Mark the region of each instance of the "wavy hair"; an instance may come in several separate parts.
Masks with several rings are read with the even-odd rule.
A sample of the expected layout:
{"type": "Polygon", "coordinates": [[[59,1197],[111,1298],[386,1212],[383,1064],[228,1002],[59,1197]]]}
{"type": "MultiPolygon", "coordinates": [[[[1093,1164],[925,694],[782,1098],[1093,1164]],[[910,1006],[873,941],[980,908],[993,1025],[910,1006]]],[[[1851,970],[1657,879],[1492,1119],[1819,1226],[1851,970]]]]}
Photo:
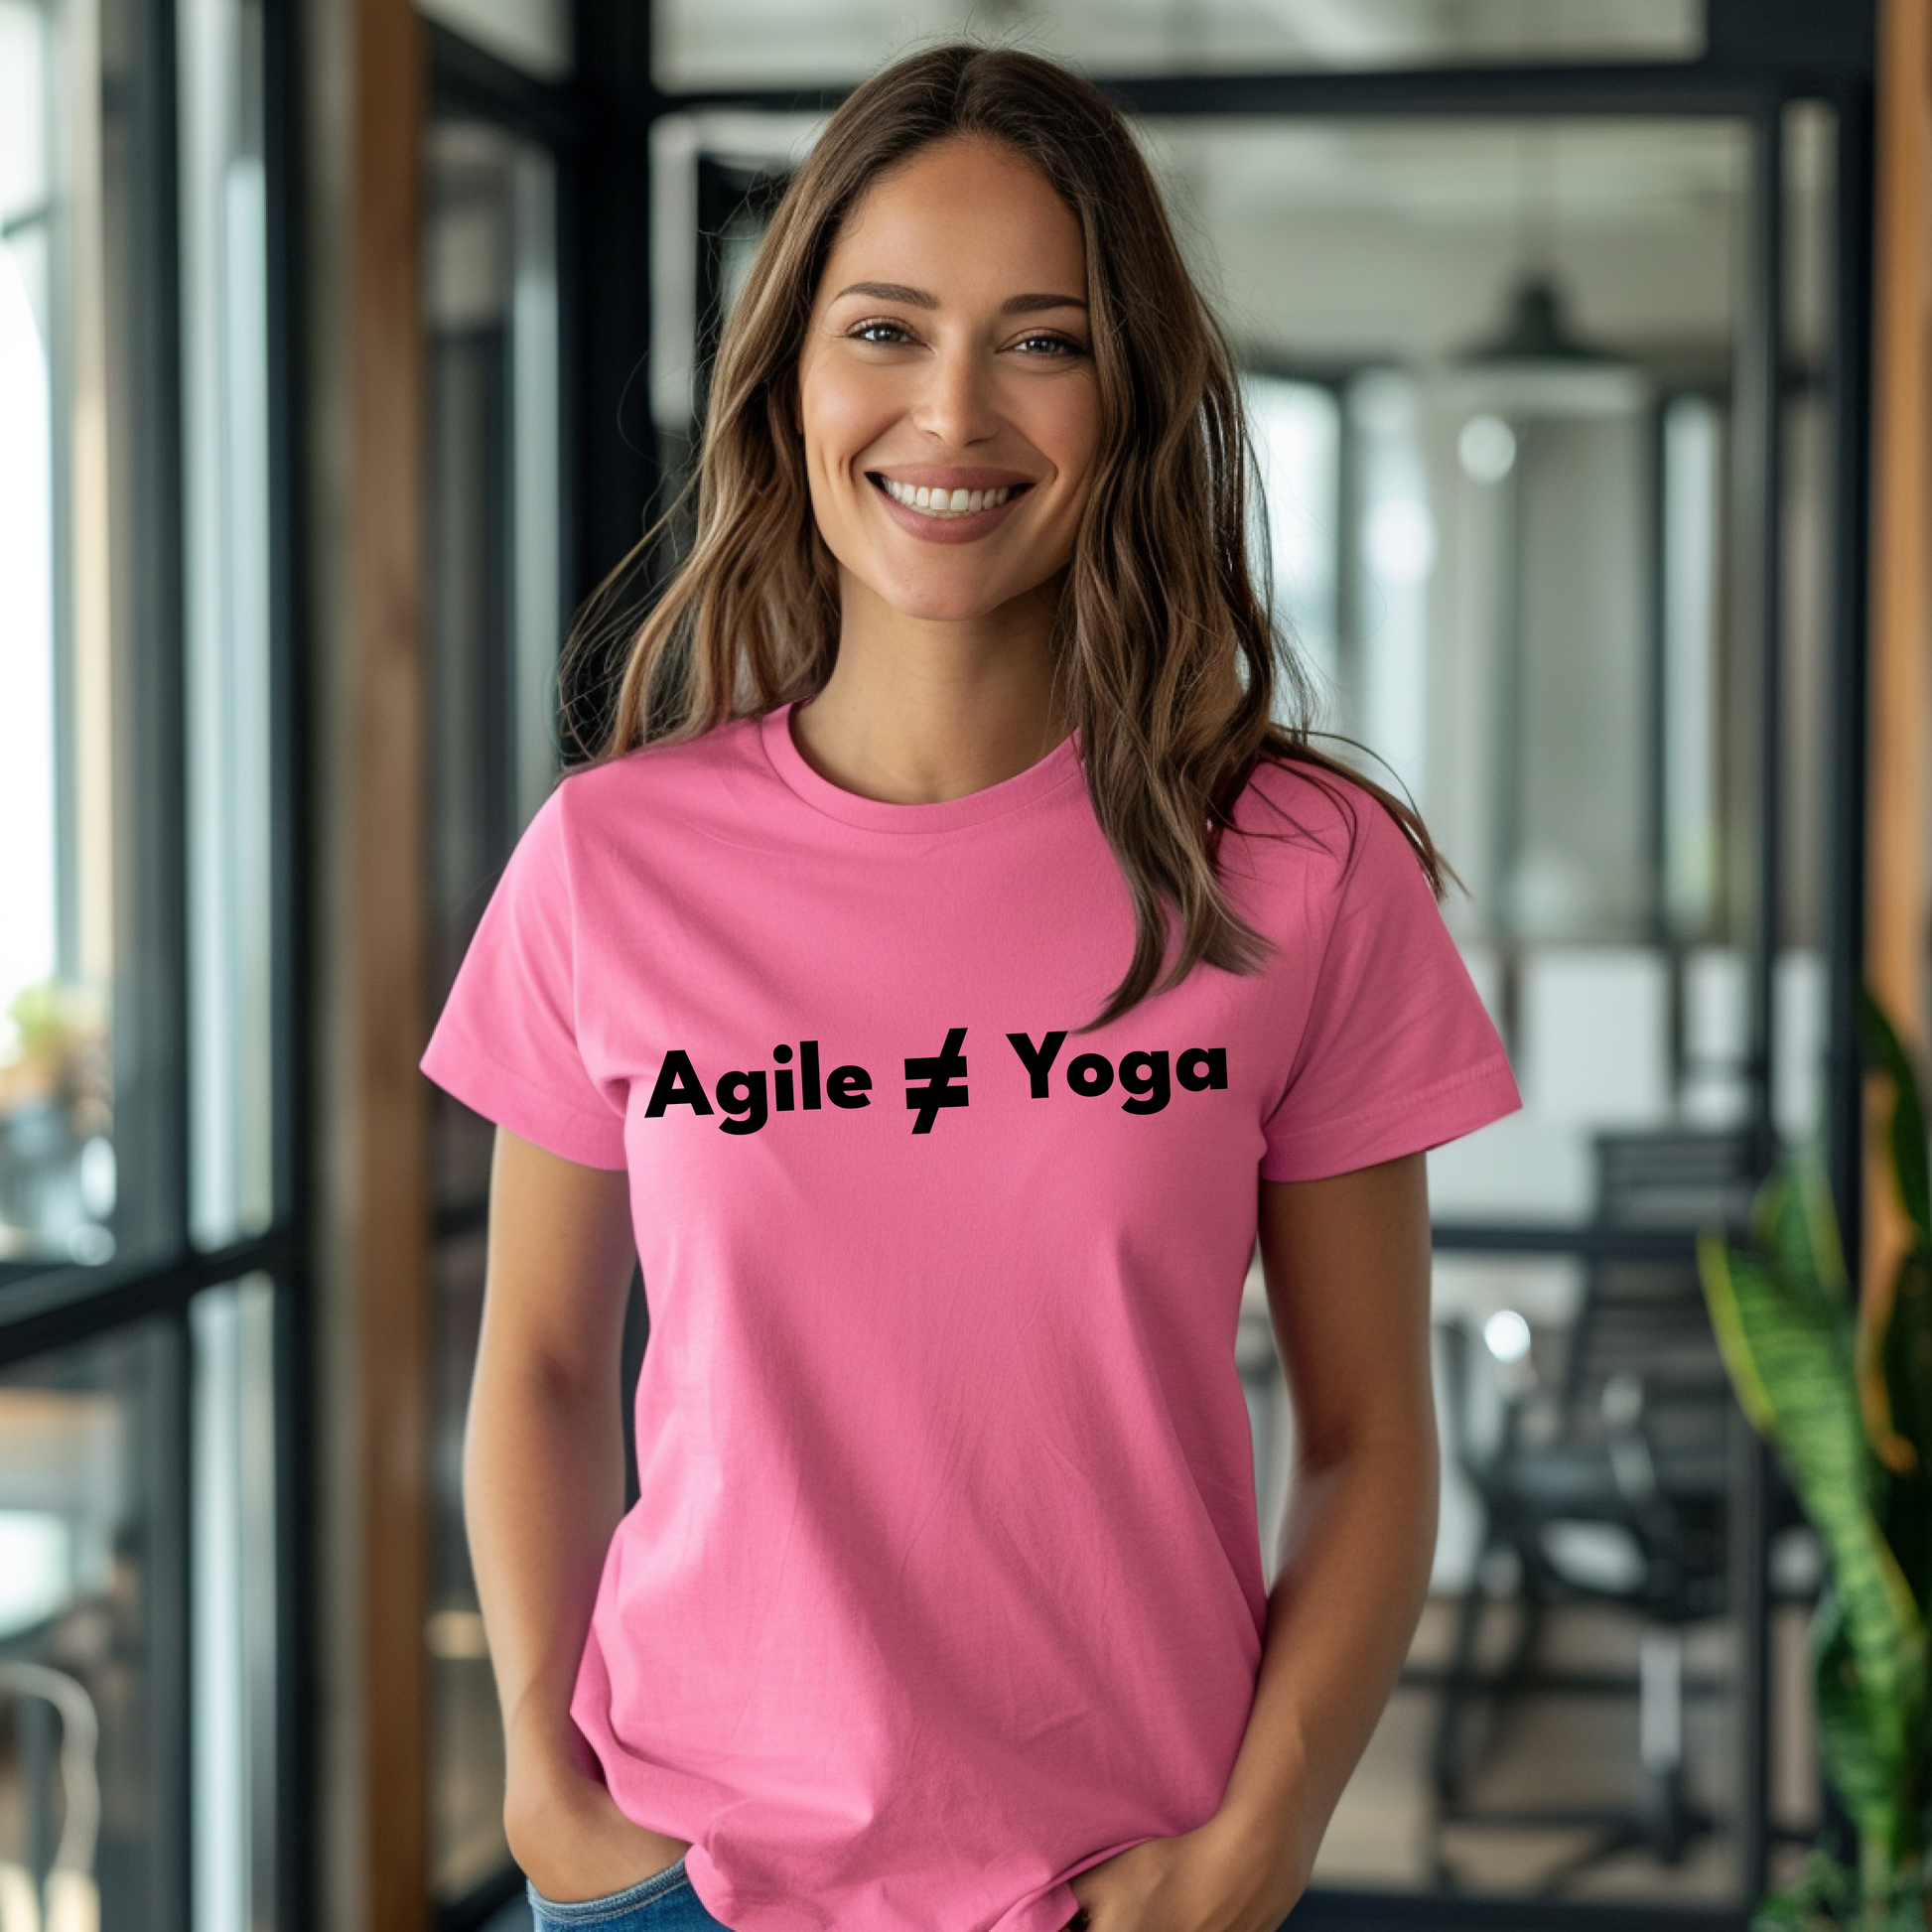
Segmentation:
{"type": "MultiPolygon", "coordinates": [[[[934,143],[969,136],[999,142],[1035,165],[1076,216],[1084,242],[1100,433],[1085,507],[1059,593],[1052,641],[1057,692],[1077,738],[1091,804],[1123,874],[1135,914],[1136,940],[1123,976],[1091,1026],[1104,1025],[1204,962],[1238,973],[1260,970],[1268,944],[1229,907],[1216,860],[1236,802],[1259,761],[1293,762],[1364,787],[1401,823],[1439,899],[1447,870],[1414,808],[1311,744],[1310,681],[1275,625],[1249,550],[1253,463],[1232,353],[1183,261],[1159,191],[1122,115],[1096,86],[1063,66],[1024,51],[954,42],[910,54],[868,79],[836,111],[780,200],[718,345],[695,479],[696,514],[690,545],[632,637],[596,762],[814,696],[831,674],[839,636],[838,571],[813,519],[794,406],[796,374],[821,272],[844,222],[881,174],[934,143]]],[[[592,613],[680,511],[675,504],[592,603],[592,613]]]]}

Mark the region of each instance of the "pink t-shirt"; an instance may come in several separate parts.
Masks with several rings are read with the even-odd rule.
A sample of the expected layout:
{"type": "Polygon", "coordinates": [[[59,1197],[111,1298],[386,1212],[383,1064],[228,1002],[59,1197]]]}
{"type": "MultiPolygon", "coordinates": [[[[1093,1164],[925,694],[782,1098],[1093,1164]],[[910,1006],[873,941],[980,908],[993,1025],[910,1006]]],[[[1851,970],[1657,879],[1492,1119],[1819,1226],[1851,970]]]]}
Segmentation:
{"type": "Polygon", "coordinates": [[[1059,1932],[1076,1907],[1068,1877],[1140,1842],[1200,1826],[1220,1805],[1253,1700],[1266,1610],[1251,1434],[1234,1353],[1242,1281],[1256,1240],[1258,1181],[1323,1177],[1445,1143],[1520,1105],[1507,1061],[1400,828],[1365,791],[1266,766],[1244,796],[1221,862],[1231,901],[1276,948],[1254,977],[1204,967],[1100,1032],[1081,1035],[1128,961],[1134,928],[1123,878],[1091,812],[1073,740],[1008,781],[945,803],[895,805],[842,791],[804,762],[781,711],[565,777],[525,832],[483,916],[422,1065],[480,1114],[567,1160],[627,1173],[651,1326],[635,1406],[640,1496],[612,1539],[571,1709],[629,1819],[692,1844],[685,1869],[703,1906],[737,1932],[1059,1932]]]}

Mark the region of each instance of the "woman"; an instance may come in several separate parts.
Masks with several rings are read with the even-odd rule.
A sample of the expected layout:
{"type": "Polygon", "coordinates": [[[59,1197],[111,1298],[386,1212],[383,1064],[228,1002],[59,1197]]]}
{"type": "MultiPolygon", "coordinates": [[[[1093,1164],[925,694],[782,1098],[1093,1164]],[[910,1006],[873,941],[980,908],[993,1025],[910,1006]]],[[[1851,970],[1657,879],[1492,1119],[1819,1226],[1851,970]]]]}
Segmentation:
{"type": "Polygon", "coordinates": [[[605,757],[562,780],[512,855],[424,1060],[430,1075],[497,1124],[486,1301],[465,1468],[469,1532],[508,1735],[507,1831],[542,1922],[750,1932],[1264,1932],[1287,1913],[1408,1647],[1428,1575],[1438,1486],[1427,1343],[1426,1151],[1518,1105],[1507,1062],[1437,912],[1440,866],[1415,815],[1269,722],[1282,674],[1246,548],[1245,443],[1230,365],[1122,119],[1088,83],[1034,56],[947,45],[881,72],[837,112],[779,207],[718,351],[691,553],[634,641],[605,757]],[[1258,1235],[1298,1419],[1299,1472],[1273,1591],[1264,1591],[1248,1419],[1232,1357],[1242,1281],[1258,1235]],[[634,1242],[652,1309],[637,1405],[638,1504],[624,1515],[615,1364],[634,1242]]]}

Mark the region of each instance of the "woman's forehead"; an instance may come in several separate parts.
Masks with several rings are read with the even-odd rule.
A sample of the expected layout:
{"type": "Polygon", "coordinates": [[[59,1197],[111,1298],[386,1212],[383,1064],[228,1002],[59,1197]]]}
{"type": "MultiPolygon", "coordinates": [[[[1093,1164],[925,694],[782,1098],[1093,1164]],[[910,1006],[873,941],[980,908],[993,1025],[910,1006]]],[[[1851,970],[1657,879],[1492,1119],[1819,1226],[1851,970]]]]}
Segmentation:
{"type": "Polygon", "coordinates": [[[822,294],[829,300],[853,284],[890,285],[946,298],[946,285],[995,278],[1013,283],[1015,290],[1084,292],[1084,243],[1076,216],[1036,167],[1009,147],[977,137],[956,137],[917,152],[879,176],[849,212],[828,254],[822,294]]]}

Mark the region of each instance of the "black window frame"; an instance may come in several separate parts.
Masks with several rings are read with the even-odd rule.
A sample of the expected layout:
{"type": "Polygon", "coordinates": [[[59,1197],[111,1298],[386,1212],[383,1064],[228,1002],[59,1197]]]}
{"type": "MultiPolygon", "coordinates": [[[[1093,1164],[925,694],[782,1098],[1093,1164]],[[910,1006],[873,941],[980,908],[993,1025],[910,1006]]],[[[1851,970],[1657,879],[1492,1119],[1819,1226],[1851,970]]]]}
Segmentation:
{"type": "Polygon", "coordinates": [[[97,1266],[10,1267],[0,1277],[0,1367],[15,1368],[92,1341],[149,1330],[158,1420],[143,1449],[171,1465],[156,1474],[157,1507],[145,1553],[156,1732],[147,1749],[157,1853],[148,1923],[157,1932],[188,1932],[194,1893],[192,1559],[195,1531],[191,1434],[194,1349],[189,1312],[198,1296],[261,1276],[271,1285],[273,1429],[274,1759],[266,1774],[275,1835],[272,1908],[277,1927],[300,1932],[315,1920],[310,1617],[311,1204],[308,745],[300,724],[305,673],[298,419],[302,363],[297,264],[302,260],[299,15],[269,0],[262,8],[261,79],[264,123],[269,769],[269,1018],[273,1054],[271,1214],[260,1232],[207,1248],[195,1244],[189,1208],[189,845],[185,632],[182,209],[177,6],[169,0],[131,6],[130,96],[120,102],[133,138],[130,282],[141,294],[126,322],[134,466],[124,579],[141,606],[128,677],[140,730],[129,746],[137,813],[116,823],[116,867],[130,873],[145,950],[132,984],[116,988],[160,1044],[161,1076],[137,1096],[139,1183],[171,1237],[97,1266]]]}

